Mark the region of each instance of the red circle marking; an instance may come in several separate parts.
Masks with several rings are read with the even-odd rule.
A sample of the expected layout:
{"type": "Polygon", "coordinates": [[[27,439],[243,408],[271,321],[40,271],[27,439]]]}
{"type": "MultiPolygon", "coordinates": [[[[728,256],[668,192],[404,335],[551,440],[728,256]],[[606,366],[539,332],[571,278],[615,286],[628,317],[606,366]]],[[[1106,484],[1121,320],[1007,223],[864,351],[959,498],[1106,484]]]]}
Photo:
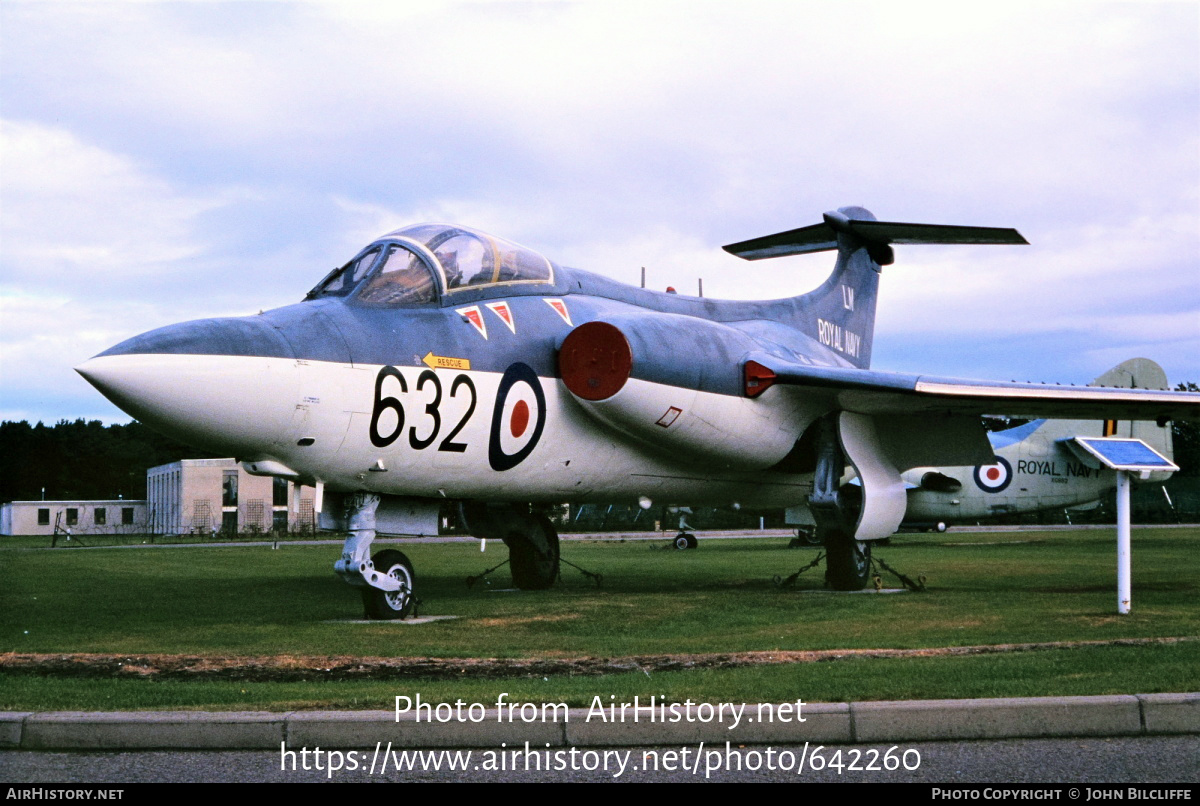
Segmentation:
{"type": "Polygon", "coordinates": [[[594,401],[607,399],[621,390],[630,376],[633,362],[632,350],[624,334],[616,327],[607,323],[595,321],[578,326],[565,338],[559,353],[559,372],[564,383],[573,394],[585,400],[594,401]]]}
{"type": "Polygon", "coordinates": [[[986,475],[989,481],[994,481],[998,480],[1001,474],[999,468],[995,467],[991,467],[986,471],[986,475]]]}
{"type": "Polygon", "coordinates": [[[530,417],[529,407],[525,400],[518,400],[515,404],[512,411],[510,422],[510,431],[513,437],[520,437],[526,430],[528,426],[530,417]]]}

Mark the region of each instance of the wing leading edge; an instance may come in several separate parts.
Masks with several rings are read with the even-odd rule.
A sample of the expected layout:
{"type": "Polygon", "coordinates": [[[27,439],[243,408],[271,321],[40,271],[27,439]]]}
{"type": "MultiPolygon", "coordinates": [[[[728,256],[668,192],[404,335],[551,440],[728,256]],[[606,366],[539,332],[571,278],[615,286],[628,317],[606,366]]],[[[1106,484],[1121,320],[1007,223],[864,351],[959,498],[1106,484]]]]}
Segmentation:
{"type": "Polygon", "coordinates": [[[746,361],[744,368],[747,395],[754,398],[775,383],[805,387],[833,396],[837,409],[866,414],[910,414],[975,415],[994,414],[1054,418],[1148,420],[1200,420],[1200,393],[1139,389],[986,381],[830,367],[815,367],[767,358],[746,361]]]}

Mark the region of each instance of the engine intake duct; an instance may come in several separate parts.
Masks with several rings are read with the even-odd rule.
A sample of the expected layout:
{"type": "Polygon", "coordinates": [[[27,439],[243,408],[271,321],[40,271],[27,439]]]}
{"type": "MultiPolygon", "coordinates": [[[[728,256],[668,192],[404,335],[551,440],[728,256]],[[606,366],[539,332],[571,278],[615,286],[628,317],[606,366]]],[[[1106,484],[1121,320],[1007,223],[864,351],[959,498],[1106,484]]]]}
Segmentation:
{"type": "Polygon", "coordinates": [[[704,457],[719,463],[713,466],[735,469],[765,469],[777,463],[790,451],[811,418],[799,411],[798,394],[787,388],[752,400],[745,397],[742,367],[747,354],[761,352],[761,347],[743,332],[723,324],[688,316],[657,313],[648,316],[634,313],[581,324],[565,336],[559,351],[559,372],[563,385],[590,415],[615,430],[654,447],[660,455],[674,459],[679,454],[704,457]]]}
{"type": "Polygon", "coordinates": [[[921,478],[920,483],[920,488],[936,492],[954,493],[962,489],[962,482],[954,478],[935,471],[926,472],[921,478]]]}

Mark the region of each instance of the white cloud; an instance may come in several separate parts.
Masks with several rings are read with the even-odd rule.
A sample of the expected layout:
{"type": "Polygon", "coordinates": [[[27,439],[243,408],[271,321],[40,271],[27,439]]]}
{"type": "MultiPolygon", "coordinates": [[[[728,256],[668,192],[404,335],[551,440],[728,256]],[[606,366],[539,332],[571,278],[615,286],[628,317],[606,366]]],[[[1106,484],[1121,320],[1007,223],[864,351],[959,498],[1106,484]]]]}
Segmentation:
{"type": "Polygon", "coordinates": [[[164,180],[144,172],[131,159],[84,142],[69,131],[33,122],[0,120],[0,151],[3,155],[3,214],[0,218],[0,236],[4,243],[3,263],[6,281],[95,292],[111,281],[148,275],[165,264],[197,257],[205,247],[193,237],[193,223],[199,215],[220,205],[221,200],[188,196],[177,192],[164,180]]]}

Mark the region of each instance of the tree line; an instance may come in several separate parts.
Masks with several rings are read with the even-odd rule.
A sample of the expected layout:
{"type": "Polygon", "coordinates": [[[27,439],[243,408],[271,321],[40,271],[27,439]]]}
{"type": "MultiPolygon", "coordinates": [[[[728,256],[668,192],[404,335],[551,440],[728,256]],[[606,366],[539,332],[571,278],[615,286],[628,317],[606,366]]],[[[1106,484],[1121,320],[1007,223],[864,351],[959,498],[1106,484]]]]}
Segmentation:
{"type": "Polygon", "coordinates": [[[144,499],[146,495],[146,469],[159,465],[192,458],[218,458],[160,435],[139,422],[106,426],[100,421],[62,420],[51,426],[9,421],[0,422],[0,501],[29,500],[58,500],[144,499]]]}

